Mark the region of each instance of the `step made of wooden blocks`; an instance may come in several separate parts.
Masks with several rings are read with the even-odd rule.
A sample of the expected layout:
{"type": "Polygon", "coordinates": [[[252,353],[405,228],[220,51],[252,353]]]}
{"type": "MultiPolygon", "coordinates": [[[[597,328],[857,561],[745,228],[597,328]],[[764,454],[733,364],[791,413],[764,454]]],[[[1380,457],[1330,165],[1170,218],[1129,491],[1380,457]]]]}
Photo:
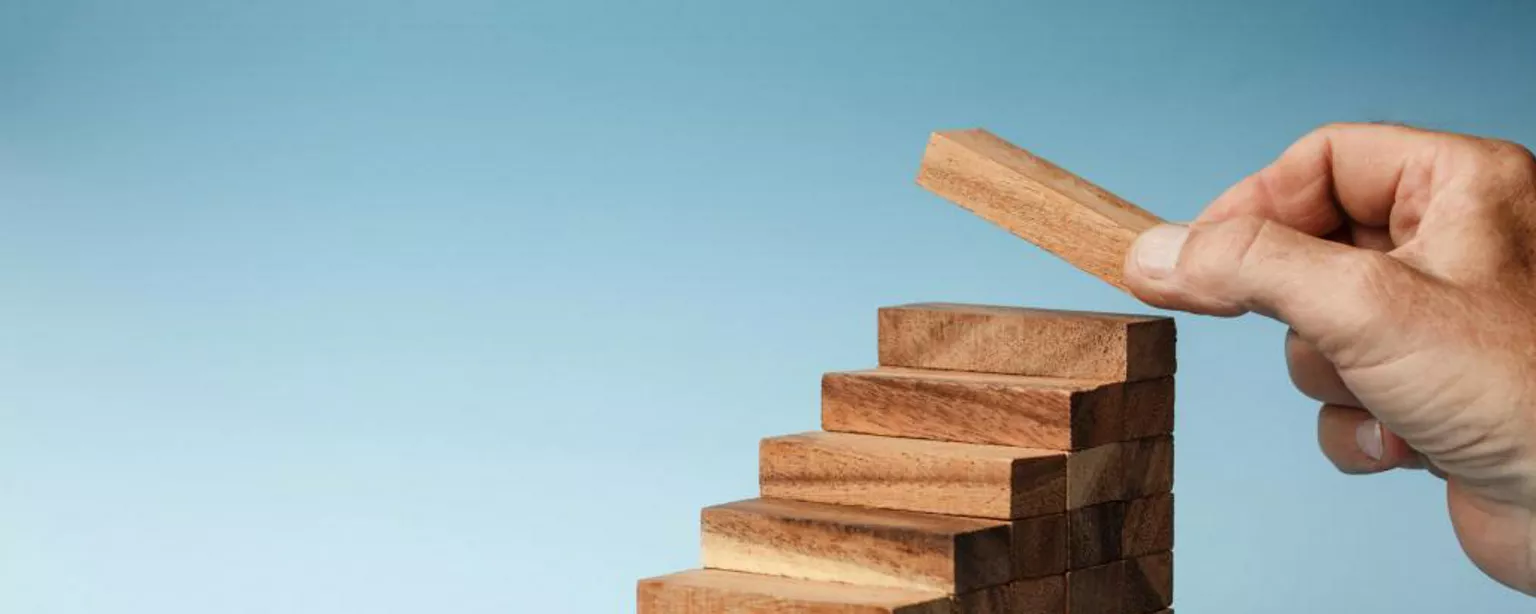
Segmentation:
{"type": "Polygon", "coordinates": [[[933,592],[862,586],[835,582],[824,582],[718,570],[702,569],[682,572],[639,581],[637,589],[638,614],[1056,614],[1065,612],[1066,584],[1064,576],[1021,580],[954,596],[933,592]]]}
{"type": "Polygon", "coordinates": [[[727,571],[705,569],[689,571],[643,580],[638,585],[638,614],[726,614],[749,613],[820,614],[953,614],[953,600],[945,593],[861,586],[843,583],[821,582],[727,571]]]}
{"type": "Polygon", "coordinates": [[[1127,251],[1137,235],[1160,222],[1158,217],[1055,165],[982,130],[935,132],[931,137],[917,178],[920,185],[1124,290],[1122,270],[1127,251]]]}
{"type": "Polygon", "coordinates": [[[1059,452],[1024,448],[918,440],[843,433],[814,432],[763,439],[760,445],[760,493],[766,497],[999,519],[1013,519],[1064,511],[1067,488],[1067,456],[1059,452]]]}
{"type": "Polygon", "coordinates": [[[887,367],[877,369],[824,374],[822,381],[822,428],[826,430],[933,440],[1064,450],[1080,450],[1125,440],[1168,434],[1173,430],[1173,378],[1167,377],[1128,383],[887,367]]]}
{"type": "Polygon", "coordinates": [[[1101,565],[1124,558],[1131,558],[1171,550],[1173,546],[1173,494],[1166,493],[1127,502],[1110,502],[1067,512],[1069,543],[1069,569],[1079,569],[1101,565]]]}
{"type": "Polygon", "coordinates": [[[755,499],[706,508],[702,513],[702,546],[704,567],[771,575],[958,594],[1012,581],[1011,527],[1008,522],[770,499],[755,499]]]}
{"type": "Polygon", "coordinates": [[[889,366],[1112,381],[1137,381],[1173,375],[1176,369],[1174,320],[1164,317],[940,303],[925,303],[879,309],[879,364],[889,366]]]}

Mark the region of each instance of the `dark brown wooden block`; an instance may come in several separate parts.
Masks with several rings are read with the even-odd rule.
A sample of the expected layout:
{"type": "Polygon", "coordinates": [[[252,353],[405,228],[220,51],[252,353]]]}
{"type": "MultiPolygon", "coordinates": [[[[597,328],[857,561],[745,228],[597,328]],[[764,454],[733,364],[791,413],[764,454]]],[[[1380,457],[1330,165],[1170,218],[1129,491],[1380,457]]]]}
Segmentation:
{"type": "Polygon", "coordinates": [[[1123,413],[1123,440],[1139,439],[1171,434],[1174,429],[1175,383],[1173,377],[1166,377],[1126,384],[1124,392],[1125,406],[1123,413]]]}
{"type": "Polygon", "coordinates": [[[1107,564],[1067,572],[1067,613],[1072,614],[1122,614],[1129,611],[1123,609],[1126,580],[1126,561],[1115,561],[1107,564]]]}
{"type": "Polygon", "coordinates": [[[1102,565],[1122,558],[1123,546],[1122,538],[1127,506],[1125,502],[1115,501],[1073,510],[1067,513],[1069,536],[1069,569],[1080,569],[1102,565]]]}
{"type": "Polygon", "coordinates": [[[1123,610],[1127,612],[1154,612],[1170,606],[1173,601],[1173,556],[1170,551],[1131,559],[1125,561],[1125,593],[1123,610]]]}
{"type": "Polygon", "coordinates": [[[1126,488],[1125,462],[1128,442],[1106,445],[1070,453],[1067,459],[1067,483],[1066,508],[1070,510],[1123,499],[1126,488]]]}
{"type": "Polygon", "coordinates": [[[1174,494],[1165,493],[1127,502],[1120,548],[1121,556],[1128,558],[1138,557],[1158,552],[1172,550],[1174,546],[1174,494]]]}
{"type": "Polygon", "coordinates": [[[918,183],[1008,231],[1043,248],[1079,268],[1123,289],[1122,266],[1134,237],[1161,221],[1158,217],[1073,174],[1040,157],[1015,146],[981,129],[936,132],[931,135],[919,172],[918,183]]]}
{"type": "Polygon", "coordinates": [[[1049,577],[1020,580],[1003,585],[961,595],[957,598],[958,614],[1066,614],[1066,584],[1064,576],[1058,575],[1049,577]]]}
{"type": "Polygon", "coordinates": [[[1034,578],[1059,575],[1067,570],[1069,551],[1067,514],[1061,513],[1014,521],[1012,530],[1014,578],[1034,578]]]}
{"type": "Polygon", "coordinates": [[[957,594],[1005,583],[1013,579],[1011,525],[1006,522],[902,511],[861,508],[774,499],[754,499],[706,508],[702,513],[703,567],[786,577],[957,594]]]}
{"type": "Polygon", "coordinates": [[[879,309],[879,363],[888,366],[1113,381],[1136,381],[1172,375],[1176,369],[1174,349],[1176,332],[1173,320],[1167,317],[941,303],[924,303],[879,309]]]}
{"type": "Polygon", "coordinates": [[[934,441],[842,433],[813,432],[764,439],[760,445],[760,487],[764,497],[1000,519],[1012,519],[1063,511],[1067,492],[1067,456],[1064,452],[1012,447],[934,441]]]}
{"type": "MultiPolygon", "coordinates": [[[[1145,414],[1164,412],[1161,408],[1132,407],[1125,402],[1126,383],[886,367],[872,370],[828,373],[822,379],[822,427],[826,430],[936,440],[1077,451],[1126,439],[1125,435],[1126,412],[1145,414]]],[[[1142,394],[1141,398],[1156,402],[1155,395],[1142,394]]]]}
{"type": "Polygon", "coordinates": [[[639,581],[637,589],[638,614],[737,614],[760,613],[826,614],[954,614],[953,600],[943,593],[860,586],[844,583],[822,582],[717,570],[693,570],[639,581]]]}
{"type": "Polygon", "coordinates": [[[1120,498],[1126,500],[1141,498],[1172,491],[1174,480],[1174,444],[1171,435],[1131,441],[1121,444],[1125,491],[1120,498]]]}

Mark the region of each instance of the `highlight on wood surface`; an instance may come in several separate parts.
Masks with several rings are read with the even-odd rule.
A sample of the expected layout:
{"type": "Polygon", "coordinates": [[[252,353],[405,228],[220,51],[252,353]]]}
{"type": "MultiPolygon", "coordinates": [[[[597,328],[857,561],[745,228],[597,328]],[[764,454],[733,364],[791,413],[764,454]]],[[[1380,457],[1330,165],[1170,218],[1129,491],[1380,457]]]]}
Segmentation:
{"type": "Polygon", "coordinates": [[[931,136],[918,173],[919,185],[967,209],[981,217],[1053,253],[1073,265],[1124,290],[1123,263],[1133,241],[1140,233],[1163,221],[1157,216],[1046,160],[981,129],[934,132],[931,136]]]}

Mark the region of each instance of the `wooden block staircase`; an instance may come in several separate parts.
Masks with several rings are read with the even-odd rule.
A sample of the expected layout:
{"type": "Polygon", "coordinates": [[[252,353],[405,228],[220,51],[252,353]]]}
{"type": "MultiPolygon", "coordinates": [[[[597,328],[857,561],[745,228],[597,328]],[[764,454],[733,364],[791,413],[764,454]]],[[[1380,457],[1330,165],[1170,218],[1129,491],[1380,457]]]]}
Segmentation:
{"type": "Polygon", "coordinates": [[[702,568],[639,581],[639,614],[1133,614],[1172,613],[1174,328],[1171,318],[954,304],[918,304],[879,310],[879,368],[826,374],[822,379],[822,431],[765,438],[760,445],[760,498],[709,507],[702,514],[702,568]]]}

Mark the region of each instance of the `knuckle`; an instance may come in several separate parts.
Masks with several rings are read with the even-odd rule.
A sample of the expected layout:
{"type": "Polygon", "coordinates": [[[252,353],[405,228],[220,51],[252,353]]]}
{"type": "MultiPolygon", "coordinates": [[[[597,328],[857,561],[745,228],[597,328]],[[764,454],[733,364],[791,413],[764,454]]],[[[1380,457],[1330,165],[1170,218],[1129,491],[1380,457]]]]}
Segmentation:
{"type": "Polygon", "coordinates": [[[1181,262],[1183,276],[1192,283],[1202,287],[1214,288],[1226,285],[1240,270],[1266,226],[1272,222],[1253,216],[1240,216],[1215,224],[1193,228],[1189,242],[1191,256],[1181,262]]]}

